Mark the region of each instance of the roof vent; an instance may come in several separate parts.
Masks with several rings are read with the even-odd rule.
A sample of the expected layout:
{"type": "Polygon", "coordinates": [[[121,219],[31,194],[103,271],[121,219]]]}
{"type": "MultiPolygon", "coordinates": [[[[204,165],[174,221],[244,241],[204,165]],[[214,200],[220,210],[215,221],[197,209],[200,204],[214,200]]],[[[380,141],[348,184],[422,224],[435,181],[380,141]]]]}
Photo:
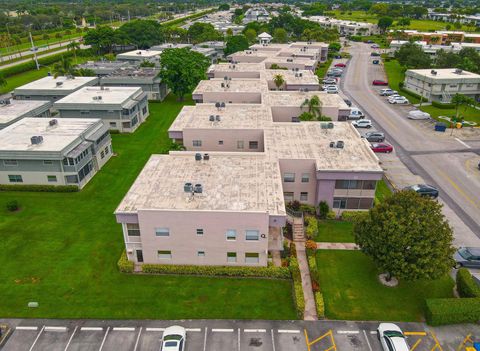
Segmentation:
{"type": "Polygon", "coordinates": [[[193,191],[193,184],[188,182],[184,184],[184,192],[187,193],[192,193],[193,191]]]}
{"type": "Polygon", "coordinates": [[[58,124],[58,120],[57,119],[53,119],[49,121],[49,126],[54,126],[58,124]]]}
{"type": "Polygon", "coordinates": [[[216,102],[215,105],[215,106],[218,110],[221,106],[220,102],[216,102]]]}
{"type": "Polygon", "coordinates": [[[331,147],[329,148],[335,148],[335,142],[331,141],[333,142],[330,142],[329,146],[331,147]]]}
{"type": "Polygon", "coordinates": [[[194,189],[194,193],[201,194],[199,193],[203,193],[203,188],[202,184],[195,184],[194,189]]]}
{"type": "Polygon", "coordinates": [[[433,75],[437,75],[437,71],[435,70],[431,70],[431,74],[433,75]]]}
{"type": "Polygon", "coordinates": [[[203,159],[206,161],[208,161],[210,158],[209,154],[207,153],[206,152],[203,156],[203,159]]]}
{"type": "Polygon", "coordinates": [[[37,145],[43,142],[43,137],[41,136],[32,136],[31,139],[31,144],[33,145],[37,145]]]}
{"type": "Polygon", "coordinates": [[[221,120],[220,115],[216,115],[215,118],[216,121],[219,122],[221,120]]]}
{"type": "Polygon", "coordinates": [[[56,86],[59,87],[63,85],[63,82],[59,81],[57,83],[56,81],[56,86]]]}
{"type": "Polygon", "coordinates": [[[454,73],[460,75],[462,74],[463,70],[458,68],[456,68],[454,73]]]}
{"type": "Polygon", "coordinates": [[[334,127],[334,123],[330,122],[327,123],[327,128],[329,129],[333,129],[334,127]]]}
{"type": "Polygon", "coordinates": [[[220,107],[225,108],[226,106],[225,102],[221,102],[220,107]]]}
{"type": "Polygon", "coordinates": [[[101,100],[102,100],[102,96],[93,96],[93,98],[92,99],[96,101],[101,100]]]}
{"type": "Polygon", "coordinates": [[[202,156],[201,153],[196,153],[195,155],[195,159],[196,161],[200,161],[202,160],[202,156]]]}
{"type": "Polygon", "coordinates": [[[216,121],[215,120],[215,116],[214,115],[210,115],[209,117],[209,121],[212,122],[216,121]]]}
{"type": "Polygon", "coordinates": [[[344,147],[344,141],[337,141],[336,146],[336,148],[340,148],[343,149],[344,147]]]}

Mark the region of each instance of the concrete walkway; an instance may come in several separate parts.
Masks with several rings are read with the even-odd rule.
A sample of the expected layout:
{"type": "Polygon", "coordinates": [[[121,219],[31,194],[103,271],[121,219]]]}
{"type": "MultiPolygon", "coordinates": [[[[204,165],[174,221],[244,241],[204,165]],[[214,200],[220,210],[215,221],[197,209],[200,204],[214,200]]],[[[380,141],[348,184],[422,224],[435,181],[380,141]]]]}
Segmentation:
{"type": "Polygon", "coordinates": [[[299,266],[301,276],[302,286],[304,296],[305,304],[304,320],[311,321],[318,320],[315,301],[311,283],[310,273],[309,270],[307,257],[305,249],[305,243],[301,241],[295,241],[296,247],[297,258],[299,266]]]}
{"type": "Polygon", "coordinates": [[[340,243],[322,242],[318,242],[317,245],[317,249],[328,250],[359,250],[359,246],[354,243],[340,243]]]}
{"type": "Polygon", "coordinates": [[[272,263],[277,267],[281,267],[281,263],[282,263],[281,259],[281,255],[279,250],[271,250],[272,258],[272,263]]]}

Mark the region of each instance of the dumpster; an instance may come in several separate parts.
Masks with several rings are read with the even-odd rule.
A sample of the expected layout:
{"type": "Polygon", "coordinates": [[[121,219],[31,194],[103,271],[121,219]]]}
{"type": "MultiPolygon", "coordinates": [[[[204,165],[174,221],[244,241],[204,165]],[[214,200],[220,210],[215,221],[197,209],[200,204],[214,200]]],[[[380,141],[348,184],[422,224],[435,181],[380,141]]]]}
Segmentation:
{"type": "Polygon", "coordinates": [[[474,342],[474,343],[473,345],[476,351],[480,351],[480,342],[474,342]]]}
{"type": "Polygon", "coordinates": [[[446,131],[446,127],[447,127],[445,123],[443,123],[439,122],[441,123],[436,123],[435,125],[435,129],[434,129],[435,131],[444,132],[446,131]]]}

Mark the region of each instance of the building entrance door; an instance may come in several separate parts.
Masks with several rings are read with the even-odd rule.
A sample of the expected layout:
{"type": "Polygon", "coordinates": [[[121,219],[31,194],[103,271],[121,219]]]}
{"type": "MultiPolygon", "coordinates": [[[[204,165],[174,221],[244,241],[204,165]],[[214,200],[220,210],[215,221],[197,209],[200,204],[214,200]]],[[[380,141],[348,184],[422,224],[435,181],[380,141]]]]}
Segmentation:
{"type": "Polygon", "coordinates": [[[143,257],[143,251],[141,250],[136,250],[137,261],[138,263],[142,263],[144,262],[143,257]]]}

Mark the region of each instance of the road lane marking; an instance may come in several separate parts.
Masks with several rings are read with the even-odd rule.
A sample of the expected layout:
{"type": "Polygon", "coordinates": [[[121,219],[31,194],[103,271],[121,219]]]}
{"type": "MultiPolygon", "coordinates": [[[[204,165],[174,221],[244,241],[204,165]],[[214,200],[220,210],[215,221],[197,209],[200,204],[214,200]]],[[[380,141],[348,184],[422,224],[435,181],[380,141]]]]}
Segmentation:
{"type": "Polygon", "coordinates": [[[472,147],[470,146],[458,138],[454,138],[455,140],[467,148],[471,149],[470,148],[472,147]]]}
{"type": "Polygon", "coordinates": [[[300,330],[286,330],[280,329],[279,328],[278,333],[300,333],[300,330]]]}
{"type": "Polygon", "coordinates": [[[201,332],[201,328],[186,328],[185,330],[188,332],[201,332]]]}
{"type": "Polygon", "coordinates": [[[208,327],[205,327],[204,341],[203,350],[204,351],[206,351],[207,339],[207,333],[208,327]]]}
{"type": "MultiPolygon", "coordinates": [[[[368,347],[370,351],[374,351],[373,350],[370,343],[365,330],[363,330],[363,333],[365,337],[367,344],[368,347]]],[[[373,331],[369,332],[372,333],[372,332],[373,331]]]]}
{"type": "Polygon", "coordinates": [[[105,334],[99,349],[99,351],[102,351],[103,348],[107,337],[110,329],[110,327],[108,327],[105,334]]]}
{"type": "Polygon", "coordinates": [[[134,351],[136,351],[138,347],[139,342],[143,327],[140,327],[140,329],[137,337],[136,340],[134,348],[134,351]]]}
{"type": "Polygon", "coordinates": [[[247,333],[265,333],[266,331],[266,329],[244,329],[244,332],[247,333]]]}
{"type": "Polygon", "coordinates": [[[68,347],[69,347],[74,336],[78,328],[78,326],[75,326],[75,328],[73,332],[68,341],[67,345],[65,347],[64,351],[67,351],[68,347]]]}
{"type": "Polygon", "coordinates": [[[212,329],[212,332],[232,332],[235,330],[233,329],[212,329]]]}
{"type": "Polygon", "coordinates": [[[432,330],[430,333],[436,344],[435,345],[431,350],[432,351],[436,350],[443,351],[443,350],[434,332],[432,330]]]}
{"type": "Polygon", "coordinates": [[[115,327],[111,330],[116,331],[135,331],[135,328],[133,327],[115,327]]]}
{"type": "Polygon", "coordinates": [[[339,330],[338,329],[337,334],[359,334],[359,331],[357,330],[339,330]]]}
{"type": "Polygon", "coordinates": [[[237,339],[238,351],[240,351],[241,347],[240,342],[240,328],[238,328],[237,333],[237,339]]]}
{"type": "Polygon", "coordinates": [[[38,327],[36,326],[18,326],[14,329],[19,330],[26,330],[37,331],[38,329],[38,327]]]}
{"type": "Polygon", "coordinates": [[[474,206],[478,208],[480,208],[479,207],[473,199],[469,196],[457,185],[455,181],[450,178],[449,176],[439,169],[437,167],[437,169],[441,176],[445,179],[469,202],[474,206]]]}
{"type": "Polygon", "coordinates": [[[65,332],[67,331],[67,327],[61,326],[45,326],[44,329],[44,331],[54,331],[65,332]]]}
{"type": "Polygon", "coordinates": [[[103,331],[103,327],[81,327],[80,331],[103,331]]]}
{"type": "Polygon", "coordinates": [[[40,336],[43,332],[44,330],[44,326],[43,326],[40,331],[37,335],[34,341],[29,350],[30,351],[32,351],[40,336]]]}
{"type": "Polygon", "coordinates": [[[377,334],[377,331],[370,331],[370,334],[377,334]]]}
{"type": "Polygon", "coordinates": [[[146,331],[157,332],[162,332],[166,329],[164,328],[149,327],[145,329],[146,331]]]}
{"type": "Polygon", "coordinates": [[[271,333],[272,345],[272,351],[276,351],[274,338],[274,334],[273,329],[271,329],[271,333]]]}

